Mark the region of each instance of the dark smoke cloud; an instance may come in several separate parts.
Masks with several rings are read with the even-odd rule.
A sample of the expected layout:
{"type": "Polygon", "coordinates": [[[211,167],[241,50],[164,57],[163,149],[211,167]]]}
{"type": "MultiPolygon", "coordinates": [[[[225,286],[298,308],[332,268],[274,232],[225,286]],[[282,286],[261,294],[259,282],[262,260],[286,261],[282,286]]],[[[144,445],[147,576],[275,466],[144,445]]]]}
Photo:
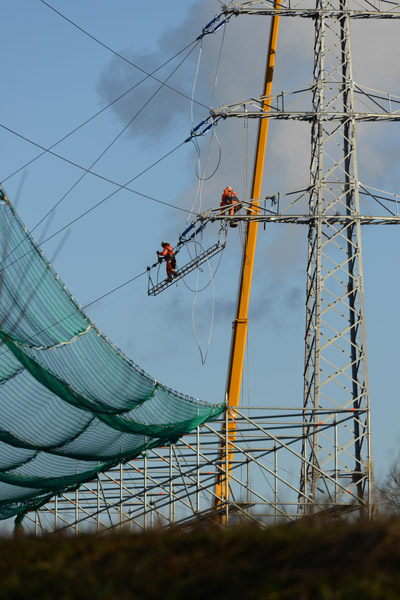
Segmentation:
{"type": "MultiPolygon", "coordinates": [[[[113,106],[112,110],[123,123],[129,122],[138,110],[157,92],[155,97],[135,121],[130,130],[131,135],[161,136],[174,126],[183,113],[190,115],[190,101],[164,86],[159,92],[160,84],[149,77],[124,98],[113,106]]],[[[192,41],[196,39],[206,21],[215,14],[216,4],[215,0],[209,0],[205,2],[198,2],[192,5],[184,21],[180,24],[164,33],[156,42],[153,50],[133,53],[128,49],[121,52],[126,58],[146,71],[150,73],[192,41]]],[[[146,75],[115,56],[101,75],[97,88],[102,101],[110,102],[122,93],[143,79],[146,75]]],[[[190,97],[192,92],[194,66],[199,52],[193,51],[168,81],[168,85],[178,89],[190,97]]],[[[189,52],[189,48],[163,68],[153,75],[164,82],[189,52]]],[[[202,96],[199,89],[197,94],[202,96]]]]}
{"type": "MultiPolygon", "coordinates": [[[[260,19],[241,17],[239,26],[235,19],[231,20],[227,28],[224,43],[224,49],[218,75],[218,89],[213,105],[217,105],[242,99],[261,91],[263,77],[262,73],[268,39],[267,19],[260,19]]],[[[120,52],[127,58],[150,73],[199,35],[204,25],[219,12],[220,6],[215,0],[203,0],[193,4],[182,23],[164,33],[155,43],[155,47],[151,52],[133,53],[127,49],[120,52]]],[[[166,133],[185,114],[189,119],[190,113],[190,101],[164,87],[136,121],[130,130],[132,135],[158,136],[166,133]]],[[[102,101],[109,103],[145,76],[117,57],[114,57],[101,75],[97,88],[102,101]]],[[[195,99],[208,106],[213,92],[218,57],[223,34],[222,28],[217,34],[205,37],[195,95],[195,99]]],[[[134,90],[124,99],[115,104],[112,109],[123,123],[127,123],[140,108],[146,103],[160,85],[149,78],[134,90]]],[[[197,48],[167,83],[190,97],[192,93],[193,78],[198,57],[197,48]]],[[[154,75],[163,81],[185,55],[184,52],[170,64],[154,75]]],[[[200,119],[207,115],[205,109],[195,107],[196,118],[200,119]]]]}
{"type": "MultiPolygon", "coordinates": [[[[130,122],[133,117],[140,111],[140,113],[129,128],[129,134],[135,136],[148,135],[152,137],[165,133],[185,109],[187,101],[165,86],[159,92],[160,84],[149,77],[122,99],[112,106],[112,110],[124,125],[130,122]]],[[[109,103],[144,78],[144,74],[137,71],[119,59],[116,56],[104,71],[98,83],[98,91],[104,102],[109,103]]],[[[145,71],[150,72],[154,71],[154,66],[160,63],[162,59],[161,53],[157,52],[151,55],[147,54],[127,56],[133,62],[141,66],[145,71]]],[[[181,68],[179,82],[177,77],[173,77],[168,81],[171,86],[182,87],[182,83],[187,75],[188,64],[181,68]]],[[[157,72],[155,76],[163,81],[178,63],[174,61],[172,65],[157,72]]]]}

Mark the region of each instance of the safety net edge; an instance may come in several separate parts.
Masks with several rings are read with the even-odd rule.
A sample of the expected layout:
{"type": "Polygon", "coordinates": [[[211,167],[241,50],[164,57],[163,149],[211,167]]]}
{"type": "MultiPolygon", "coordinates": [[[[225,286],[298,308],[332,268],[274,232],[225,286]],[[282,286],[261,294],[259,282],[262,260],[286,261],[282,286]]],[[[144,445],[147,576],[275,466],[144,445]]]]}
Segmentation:
{"type": "Polygon", "coordinates": [[[0,274],[0,519],[32,510],[47,502],[51,496],[73,489],[119,463],[130,460],[151,448],[170,444],[203,423],[214,419],[224,411],[225,403],[211,404],[179,393],[164,386],[147,374],[104,336],[70,294],[23,225],[0,186],[0,246],[3,253],[0,274]]]}

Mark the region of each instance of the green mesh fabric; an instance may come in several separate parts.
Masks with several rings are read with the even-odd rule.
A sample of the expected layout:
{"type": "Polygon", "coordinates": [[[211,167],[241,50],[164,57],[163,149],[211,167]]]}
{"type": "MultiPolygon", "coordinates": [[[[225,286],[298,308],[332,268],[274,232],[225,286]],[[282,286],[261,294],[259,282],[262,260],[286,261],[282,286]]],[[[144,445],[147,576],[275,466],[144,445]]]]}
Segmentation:
{"type": "Polygon", "coordinates": [[[130,360],[101,333],[77,304],[27,232],[0,187],[0,247],[2,251],[2,266],[0,270],[0,519],[37,508],[54,495],[72,489],[122,461],[130,460],[151,447],[172,443],[201,423],[216,417],[224,411],[224,404],[208,404],[175,392],[158,383],[130,360]]]}

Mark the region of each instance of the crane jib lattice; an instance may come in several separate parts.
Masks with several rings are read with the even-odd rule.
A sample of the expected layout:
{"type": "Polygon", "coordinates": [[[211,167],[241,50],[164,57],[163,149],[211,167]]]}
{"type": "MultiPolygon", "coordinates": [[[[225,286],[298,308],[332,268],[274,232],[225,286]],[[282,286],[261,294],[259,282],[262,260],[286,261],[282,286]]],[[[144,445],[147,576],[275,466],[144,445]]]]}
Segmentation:
{"type": "Polygon", "coordinates": [[[69,293],[27,232],[0,187],[0,239],[3,260],[0,274],[0,519],[33,510],[48,501],[50,497],[75,488],[121,461],[126,461],[156,446],[168,445],[203,422],[211,420],[223,412],[225,405],[202,402],[169,389],[157,382],[131,361],[100,332],[69,293]]]}

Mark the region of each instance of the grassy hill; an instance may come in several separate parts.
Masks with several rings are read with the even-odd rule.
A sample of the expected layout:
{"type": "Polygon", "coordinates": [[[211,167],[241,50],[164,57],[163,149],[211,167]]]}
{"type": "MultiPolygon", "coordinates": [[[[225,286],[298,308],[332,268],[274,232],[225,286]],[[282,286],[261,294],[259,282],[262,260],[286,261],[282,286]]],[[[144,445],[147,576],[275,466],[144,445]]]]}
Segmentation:
{"type": "Polygon", "coordinates": [[[282,526],[265,531],[252,528],[232,530],[207,529],[184,533],[170,531],[131,535],[124,534],[70,537],[50,536],[39,538],[21,536],[0,540],[0,598],[71,599],[113,599],[124,600],[129,598],[174,600],[179,599],[229,599],[363,600],[398,600],[400,596],[400,519],[387,522],[329,525],[322,528],[310,525],[282,526]]]}

